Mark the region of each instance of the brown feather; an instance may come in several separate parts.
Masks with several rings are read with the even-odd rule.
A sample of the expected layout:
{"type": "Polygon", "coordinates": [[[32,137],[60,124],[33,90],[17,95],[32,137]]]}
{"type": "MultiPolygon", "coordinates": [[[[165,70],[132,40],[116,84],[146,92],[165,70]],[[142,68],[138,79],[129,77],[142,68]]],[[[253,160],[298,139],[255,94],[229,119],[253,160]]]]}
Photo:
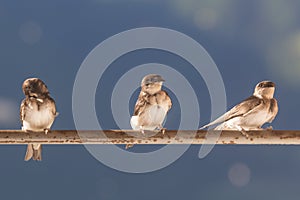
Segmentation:
{"type": "Polygon", "coordinates": [[[263,103],[263,99],[261,99],[257,97],[252,95],[253,96],[251,96],[243,101],[239,104],[234,107],[223,116],[224,117],[224,121],[227,121],[231,119],[239,116],[243,116],[247,115],[248,112],[253,110],[256,107],[263,103]]]}
{"type": "Polygon", "coordinates": [[[171,108],[172,104],[170,97],[169,97],[167,92],[163,90],[160,91],[152,95],[149,94],[145,92],[141,91],[135,106],[134,111],[134,116],[141,115],[147,105],[159,104],[160,103],[163,101],[168,101],[169,109],[171,108]]]}

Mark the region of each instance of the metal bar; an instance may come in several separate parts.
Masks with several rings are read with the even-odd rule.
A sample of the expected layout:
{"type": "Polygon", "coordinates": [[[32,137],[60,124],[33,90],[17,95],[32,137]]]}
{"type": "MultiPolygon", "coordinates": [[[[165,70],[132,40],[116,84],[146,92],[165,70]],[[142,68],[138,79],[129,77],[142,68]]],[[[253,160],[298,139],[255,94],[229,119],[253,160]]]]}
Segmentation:
{"type": "Polygon", "coordinates": [[[220,137],[217,136],[221,133],[218,131],[209,131],[209,138],[215,138],[204,141],[206,138],[207,131],[201,130],[166,130],[164,134],[150,131],[145,131],[144,136],[140,131],[126,130],[102,130],[97,131],[89,130],[84,130],[80,131],[76,130],[55,130],[49,131],[47,135],[43,132],[25,132],[21,130],[0,130],[0,144],[27,144],[32,143],[51,144],[202,144],[205,142],[205,144],[238,144],[261,145],[268,144],[273,145],[277,144],[282,145],[300,145],[300,130],[278,130],[248,131],[249,138],[247,138],[238,131],[222,131],[220,137]]]}

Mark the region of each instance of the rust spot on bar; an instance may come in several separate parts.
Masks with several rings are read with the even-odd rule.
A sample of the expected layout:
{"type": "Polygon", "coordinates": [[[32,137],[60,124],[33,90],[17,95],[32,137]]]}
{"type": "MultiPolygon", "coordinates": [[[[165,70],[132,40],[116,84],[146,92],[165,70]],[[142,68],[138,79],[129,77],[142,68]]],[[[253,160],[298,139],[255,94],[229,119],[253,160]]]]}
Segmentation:
{"type": "Polygon", "coordinates": [[[195,137],[197,139],[205,139],[205,137],[206,136],[202,135],[197,134],[195,137]]]}
{"type": "Polygon", "coordinates": [[[280,139],[291,139],[300,138],[298,136],[281,136],[280,139]]]}

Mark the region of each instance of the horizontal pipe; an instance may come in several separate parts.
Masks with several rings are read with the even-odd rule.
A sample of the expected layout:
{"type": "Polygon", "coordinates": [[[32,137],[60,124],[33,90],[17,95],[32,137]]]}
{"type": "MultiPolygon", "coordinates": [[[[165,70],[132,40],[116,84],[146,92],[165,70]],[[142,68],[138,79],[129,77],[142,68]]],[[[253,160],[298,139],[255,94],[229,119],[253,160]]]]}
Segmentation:
{"type": "Polygon", "coordinates": [[[0,144],[31,144],[35,143],[48,144],[202,144],[205,142],[205,144],[246,144],[261,145],[268,144],[273,145],[277,144],[282,145],[300,145],[300,130],[273,130],[249,131],[246,133],[250,136],[247,138],[238,131],[222,131],[220,137],[217,136],[221,133],[218,131],[213,131],[197,130],[166,130],[164,134],[150,131],[145,131],[144,135],[140,131],[126,130],[103,130],[101,131],[85,130],[80,131],[76,130],[51,130],[46,134],[43,132],[27,132],[20,130],[0,130],[0,144]],[[205,141],[207,133],[208,133],[210,139],[205,141]]]}

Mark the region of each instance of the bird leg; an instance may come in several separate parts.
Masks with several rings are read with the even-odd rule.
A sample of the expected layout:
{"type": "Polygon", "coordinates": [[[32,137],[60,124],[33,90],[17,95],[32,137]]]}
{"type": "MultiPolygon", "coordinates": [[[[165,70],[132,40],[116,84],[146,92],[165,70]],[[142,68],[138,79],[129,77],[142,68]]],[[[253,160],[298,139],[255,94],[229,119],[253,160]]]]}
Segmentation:
{"type": "Polygon", "coordinates": [[[242,134],[242,135],[246,137],[247,140],[249,137],[249,136],[246,131],[245,129],[238,125],[236,125],[236,127],[242,134]]]}
{"type": "Polygon", "coordinates": [[[49,128],[45,128],[44,131],[46,135],[47,135],[50,130],[49,128]]]}
{"type": "Polygon", "coordinates": [[[166,130],[166,128],[165,128],[161,125],[159,125],[156,129],[161,133],[163,134],[161,135],[164,135],[166,130]]]}
{"type": "Polygon", "coordinates": [[[143,136],[145,136],[145,134],[143,126],[140,126],[140,130],[143,136]]]}

